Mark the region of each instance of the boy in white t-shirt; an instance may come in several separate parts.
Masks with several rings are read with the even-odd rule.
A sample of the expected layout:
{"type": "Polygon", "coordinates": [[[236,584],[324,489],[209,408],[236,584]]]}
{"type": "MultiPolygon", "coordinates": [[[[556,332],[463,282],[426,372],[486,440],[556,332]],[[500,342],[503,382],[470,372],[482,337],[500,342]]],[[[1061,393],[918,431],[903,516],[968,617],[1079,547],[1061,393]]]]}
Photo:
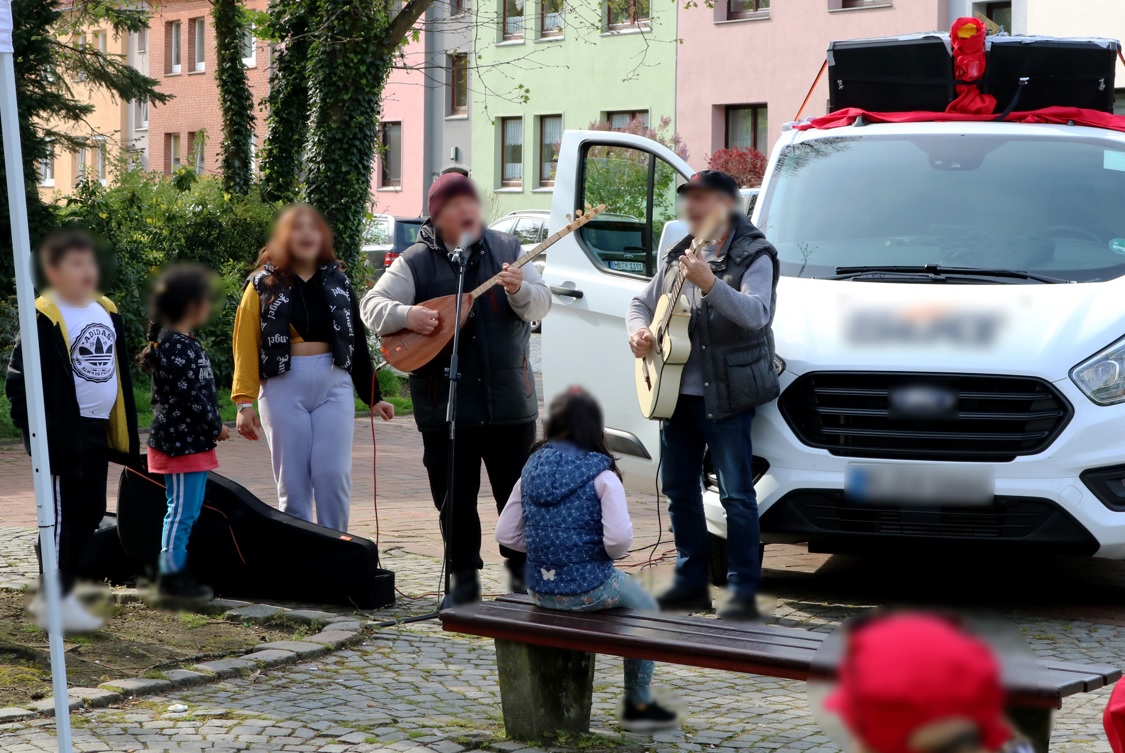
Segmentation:
{"type": "MultiPolygon", "coordinates": [[[[71,633],[96,631],[102,624],[99,618],[85,610],[72,593],[82,556],[106,511],[106,488],[109,460],[123,463],[139,454],[136,415],[122,320],[113,302],[97,292],[99,273],[93,240],[83,232],[62,229],[49,235],[40,248],[39,261],[49,287],[36,301],[37,323],[51,471],[55,493],[56,541],[63,605],[64,630],[71,633]]],[[[13,422],[24,431],[25,446],[30,448],[22,344],[17,342],[8,369],[5,391],[10,401],[13,422]]],[[[43,625],[46,616],[34,603],[32,608],[43,625]]]]}

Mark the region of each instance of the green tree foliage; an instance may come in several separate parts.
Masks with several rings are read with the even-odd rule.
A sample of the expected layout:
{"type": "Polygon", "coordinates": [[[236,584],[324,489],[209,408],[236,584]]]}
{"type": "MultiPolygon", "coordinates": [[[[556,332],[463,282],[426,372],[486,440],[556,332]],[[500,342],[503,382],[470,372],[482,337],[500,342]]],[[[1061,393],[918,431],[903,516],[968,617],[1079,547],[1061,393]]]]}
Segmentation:
{"type": "Polygon", "coordinates": [[[300,177],[303,169],[302,161],[308,130],[309,98],[307,68],[312,26],[313,4],[307,0],[275,0],[271,6],[268,19],[269,30],[277,46],[270,81],[270,91],[267,99],[267,133],[262,152],[260,175],[262,197],[274,201],[291,202],[297,197],[300,177]]]}
{"type": "Polygon", "coordinates": [[[252,167],[252,149],[255,119],[253,99],[243,59],[243,43],[249,31],[239,0],[212,0],[212,12],[217,58],[217,69],[215,73],[223,124],[223,137],[220,147],[222,184],[228,192],[239,195],[247,195],[253,182],[252,167]]]}
{"type": "MultiPolygon", "coordinates": [[[[22,154],[32,243],[36,244],[55,222],[52,208],[39,199],[37,187],[38,166],[54,148],[56,156],[68,149],[90,143],[83,124],[94,108],[76,87],[101,89],[124,101],[144,99],[157,104],[171,99],[156,90],[157,82],[131,67],[122,56],[102,54],[96,45],[78,43],[78,38],[88,27],[99,26],[115,36],[139,30],[147,24],[148,12],[122,0],[93,0],[65,5],[59,0],[12,0],[14,56],[22,154]]],[[[0,251],[0,297],[14,292],[10,222],[7,210],[6,179],[0,164],[0,251]]]]}

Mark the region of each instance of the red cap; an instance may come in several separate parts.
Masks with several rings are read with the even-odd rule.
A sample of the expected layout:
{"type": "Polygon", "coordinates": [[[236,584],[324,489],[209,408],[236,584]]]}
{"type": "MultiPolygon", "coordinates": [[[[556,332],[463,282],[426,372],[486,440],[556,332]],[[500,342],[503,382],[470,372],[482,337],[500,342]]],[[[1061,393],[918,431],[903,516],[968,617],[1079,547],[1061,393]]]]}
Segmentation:
{"type": "Polygon", "coordinates": [[[433,181],[428,193],[428,213],[431,218],[435,218],[447,202],[457,196],[469,196],[478,201],[479,197],[475,184],[463,174],[455,172],[449,172],[441,175],[433,181]]]}
{"type": "Polygon", "coordinates": [[[901,615],[879,619],[851,636],[839,675],[839,685],[825,703],[827,709],[838,714],[855,737],[876,753],[919,753],[910,745],[912,736],[925,726],[955,719],[971,722],[980,733],[980,741],[989,752],[1000,749],[1012,736],[1003,714],[1005,695],[1000,678],[1000,669],[988,645],[961,632],[945,620],[925,615],[901,615]]]}

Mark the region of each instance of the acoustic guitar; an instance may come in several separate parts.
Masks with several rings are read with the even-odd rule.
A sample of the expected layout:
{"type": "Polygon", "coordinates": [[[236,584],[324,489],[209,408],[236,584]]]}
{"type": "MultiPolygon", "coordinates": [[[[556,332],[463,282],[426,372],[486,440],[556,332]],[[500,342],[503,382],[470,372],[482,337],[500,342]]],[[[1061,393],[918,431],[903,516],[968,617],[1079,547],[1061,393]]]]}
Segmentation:
{"type": "MultiPolygon", "coordinates": [[[[667,419],[672,416],[678,401],[683,368],[690,354],[689,328],[692,308],[682,290],[686,280],[678,268],[671,289],[658,299],[650,330],[653,335],[654,342],[645,358],[636,358],[635,369],[636,388],[641,411],[645,418],[657,420],[667,419]]],[[[719,210],[706,219],[700,232],[684,254],[695,254],[723,228],[727,212],[719,210]]]]}
{"type": "MultiPolygon", "coordinates": [[[[386,361],[401,371],[412,372],[427,364],[442,351],[451,340],[456,329],[460,328],[467,319],[474,302],[498,283],[499,273],[462,296],[461,322],[456,322],[457,294],[432,298],[419,304],[438,313],[438,325],[428,336],[405,329],[381,337],[381,350],[386,361]]],[[[587,223],[606,210],[606,205],[602,204],[584,211],[577,210],[573,219],[567,214],[568,224],[510,264],[510,269],[520,268],[542,254],[554,243],[587,223]]]]}

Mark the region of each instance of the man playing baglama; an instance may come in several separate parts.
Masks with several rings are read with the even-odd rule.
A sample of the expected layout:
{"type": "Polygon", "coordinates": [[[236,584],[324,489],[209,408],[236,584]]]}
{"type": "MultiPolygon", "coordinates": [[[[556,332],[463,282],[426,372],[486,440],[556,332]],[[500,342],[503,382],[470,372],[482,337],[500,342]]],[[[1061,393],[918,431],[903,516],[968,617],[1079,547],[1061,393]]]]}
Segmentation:
{"type": "Polygon", "coordinates": [[[631,349],[637,358],[646,356],[655,343],[650,327],[659,297],[669,291],[681,271],[686,280],[683,292],[691,306],[690,334],[691,352],[683,370],[679,399],[672,417],[661,424],[661,483],[666,495],[678,554],[674,584],[657,599],[663,609],[687,611],[710,608],[708,534],[701,489],[704,454],[709,449],[726,515],[731,599],[719,610],[720,617],[737,621],[757,618],[756,595],[761,579],[760,531],[752,468],[751,427],[756,407],[776,398],[780,389],[773,365],[774,345],[771,327],[778,274],[776,251],[749,219],[736,209],[740,199],[737,183],[721,171],[705,170],[677,189],[683,198],[683,213],[694,235],[719,210],[728,216],[723,230],[696,254],[687,253],[692,237],[670,249],[661,271],[631,303],[626,318],[631,349]]]}
{"type": "MultiPolygon", "coordinates": [[[[463,238],[468,255],[465,291],[499,273],[499,284],[475,301],[460,335],[460,382],[456,413],[455,484],[450,508],[444,508],[447,483],[448,441],[446,418],[451,347],[409,376],[415,419],[423,436],[424,462],[442,527],[453,585],[443,605],[460,604],[480,599],[481,527],[477,509],[481,464],[485,465],[498,511],[502,510],[523,469],[536,435],[538,401],[529,359],[531,321],[544,319],[551,305],[551,293],[533,265],[510,267],[522,253],[519,241],[513,236],[484,228],[478,191],[470,179],[459,173],[445,173],[433,182],[428,199],[430,219],[420,230],[418,242],[405,251],[361,302],[361,314],[367,326],[381,335],[405,329],[428,335],[438,326],[438,313],[419,304],[433,298],[457,293],[457,275],[448,255],[463,238]]],[[[502,547],[514,591],[523,591],[526,554],[502,547]]]]}

